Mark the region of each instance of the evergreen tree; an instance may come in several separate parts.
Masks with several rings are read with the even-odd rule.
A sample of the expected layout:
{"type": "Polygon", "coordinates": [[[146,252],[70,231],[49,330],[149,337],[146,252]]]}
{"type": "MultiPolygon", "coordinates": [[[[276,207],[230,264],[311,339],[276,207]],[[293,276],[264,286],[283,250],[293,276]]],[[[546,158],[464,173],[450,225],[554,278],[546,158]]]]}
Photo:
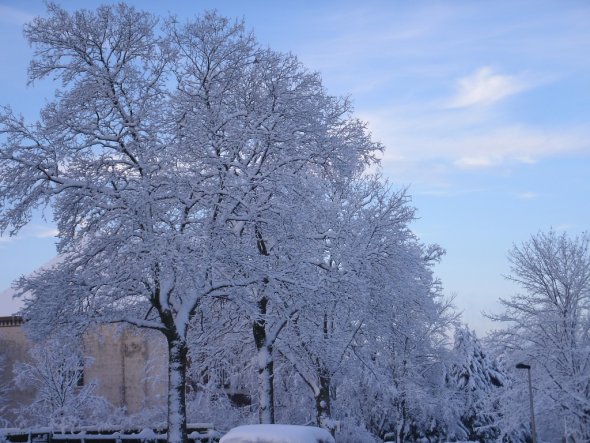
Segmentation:
{"type": "Polygon", "coordinates": [[[498,401],[495,393],[501,388],[507,386],[508,380],[505,374],[501,370],[497,361],[486,353],[476,335],[466,327],[461,327],[456,329],[454,340],[454,358],[448,374],[450,385],[455,391],[463,407],[460,413],[460,427],[464,434],[464,438],[476,441],[487,442],[498,438],[501,432],[498,423],[500,414],[498,401]]]}

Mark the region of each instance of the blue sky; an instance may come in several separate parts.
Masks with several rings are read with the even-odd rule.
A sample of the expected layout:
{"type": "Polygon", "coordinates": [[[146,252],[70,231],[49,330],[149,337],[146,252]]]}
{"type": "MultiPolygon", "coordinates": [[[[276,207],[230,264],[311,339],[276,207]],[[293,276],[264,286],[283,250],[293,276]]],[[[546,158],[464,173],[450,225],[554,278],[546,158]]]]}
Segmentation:
{"type": "MultiPolygon", "coordinates": [[[[309,68],[320,71],[329,93],[352,96],[357,115],[367,122],[374,137],[387,147],[382,162],[384,175],[397,187],[408,186],[420,218],[413,227],[425,242],[436,242],[446,248],[448,254],[437,270],[447,294],[456,296],[455,303],[471,327],[482,333],[491,327],[480,311],[496,311],[498,297],[508,297],[518,290],[501,276],[508,272],[506,250],[540,230],[553,228],[575,234],[588,229],[590,214],[590,5],[585,1],[415,1],[287,1],[278,3],[257,1],[198,1],[179,2],[139,1],[128,2],[163,16],[170,12],[182,19],[212,8],[229,17],[243,18],[263,45],[296,54],[309,68]]],[[[22,24],[45,9],[42,1],[0,1],[0,104],[10,104],[26,117],[34,118],[39,107],[50,97],[56,86],[46,81],[27,88],[25,74],[31,51],[22,36],[22,24]]],[[[53,226],[39,216],[15,238],[0,237],[0,288],[7,288],[16,277],[32,271],[54,256],[53,226]]],[[[103,1],[58,1],[66,9],[94,8],[103,1]]],[[[5,294],[0,297],[0,315],[9,314],[16,306],[5,294]]]]}

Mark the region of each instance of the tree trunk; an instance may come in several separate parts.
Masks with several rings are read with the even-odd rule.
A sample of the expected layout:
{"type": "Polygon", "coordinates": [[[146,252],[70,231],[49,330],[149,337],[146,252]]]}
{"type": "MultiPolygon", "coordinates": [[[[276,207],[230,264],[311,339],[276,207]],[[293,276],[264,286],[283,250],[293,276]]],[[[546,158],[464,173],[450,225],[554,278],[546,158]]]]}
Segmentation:
{"type": "Polygon", "coordinates": [[[396,443],[404,443],[406,434],[406,416],[405,403],[405,399],[401,398],[400,407],[398,407],[399,417],[396,426],[396,443]]]}
{"type": "Polygon", "coordinates": [[[273,379],[274,375],[274,365],[272,353],[272,346],[266,346],[258,350],[258,362],[259,366],[258,370],[259,384],[259,422],[262,424],[272,424],[275,422],[274,399],[274,383],[273,379]]]}
{"type": "Polygon", "coordinates": [[[327,370],[321,369],[319,376],[319,393],[315,396],[316,408],[316,422],[317,426],[327,429],[335,437],[335,426],[331,419],[331,410],[330,387],[331,377],[327,370]]]}
{"type": "MultiPolygon", "coordinates": [[[[316,420],[317,426],[325,428],[335,437],[335,426],[331,419],[331,403],[330,392],[331,376],[330,371],[319,357],[316,361],[316,367],[318,371],[319,385],[319,392],[315,395],[316,405],[316,420]]],[[[327,312],[324,312],[323,319],[323,337],[327,342],[330,338],[330,334],[329,317],[327,312]]]]}
{"type": "Polygon", "coordinates": [[[275,421],[274,406],[274,371],[273,348],[272,343],[268,343],[268,340],[266,328],[267,324],[265,319],[268,301],[267,297],[262,297],[258,302],[259,319],[253,323],[253,331],[254,339],[257,351],[258,377],[259,423],[264,424],[273,424],[275,421]]]}
{"type": "Polygon", "coordinates": [[[169,357],[168,378],[168,437],[167,439],[168,443],[185,443],[188,441],[187,432],[186,407],[186,399],[185,390],[187,359],[187,354],[188,348],[186,342],[177,336],[173,337],[168,337],[168,353],[169,357]]]}

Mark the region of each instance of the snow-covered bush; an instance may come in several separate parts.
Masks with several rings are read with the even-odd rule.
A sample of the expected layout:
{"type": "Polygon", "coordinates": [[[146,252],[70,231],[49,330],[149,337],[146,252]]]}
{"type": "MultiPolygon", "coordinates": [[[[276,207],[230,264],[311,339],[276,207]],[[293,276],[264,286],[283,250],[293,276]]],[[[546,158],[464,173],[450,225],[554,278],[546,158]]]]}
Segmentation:
{"type": "Polygon", "coordinates": [[[371,433],[362,425],[358,424],[351,420],[342,420],[340,428],[335,436],[336,443],[380,443],[381,441],[371,433]]]}
{"type": "Polygon", "coordinates": [[[111,407],[106,400],[96,394],[96,382],[84,379],[84,368],[92,363],[91,359],[85,357],[75,340],[69,340],[62,336],[58,338],[51,338],[35,345],[30,349],[30,361],[16,363],[14,369],[15,383],[18,388],[25,389],[33,389],[35,393],[31,403],[22,407],[18,421],[20,425],[31,426],[49,426],[56,429],[77,427],[83,425],[102,423],[111,414],[111,407]]]}

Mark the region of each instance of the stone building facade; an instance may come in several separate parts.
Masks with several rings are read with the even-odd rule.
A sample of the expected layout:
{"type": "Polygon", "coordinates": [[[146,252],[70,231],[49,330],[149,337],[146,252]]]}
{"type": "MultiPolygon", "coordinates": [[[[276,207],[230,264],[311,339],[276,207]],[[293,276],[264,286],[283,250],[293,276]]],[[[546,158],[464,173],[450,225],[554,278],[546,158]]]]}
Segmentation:
{"type": "MultiPolygon", "coordinates": [[[[14,419],[12,411],[15,408],[26,404],[30,402],[34,395],[33,390],[22,390],[14,389],[13,382],[13,366],[16,362],[28,360],[28,352],[30,348],[30,343],[26,337],[22,328],[22,318],[15,316],[9,317],[0,317],[0,389],[3,393],[4,404],[0,411],[1,418],[11,421],[14,419]]],[[[0,423],[5,420],[0,420],[0,423]]]]}
{"type": "MultiPolygon", "coordinates": [[[[113,406],[125,408],[130,415],[136,413],[147,407],[162,406],[166,404],[167,381],[167,350],[164,338],[155,333],[146,332],[131,328],[108,326],[103,326],[92,332],[85,335],[83,342],[84,355],[91,357],[92,364],[83,368],[83,384],[95,380],[98,385],[97,394],[105,398],[113,406]]],[[[16,362],[29,360],[28,352],[32,345],[25,333],[22,319],[16,315],[10,317],[0,317],[0,383],[13,388],[8,390],[4,413],[7,419],[12,420],[10,411],[31,402],[35,392],[16,389],[13,385],[13,367],[16,362]]]]}

